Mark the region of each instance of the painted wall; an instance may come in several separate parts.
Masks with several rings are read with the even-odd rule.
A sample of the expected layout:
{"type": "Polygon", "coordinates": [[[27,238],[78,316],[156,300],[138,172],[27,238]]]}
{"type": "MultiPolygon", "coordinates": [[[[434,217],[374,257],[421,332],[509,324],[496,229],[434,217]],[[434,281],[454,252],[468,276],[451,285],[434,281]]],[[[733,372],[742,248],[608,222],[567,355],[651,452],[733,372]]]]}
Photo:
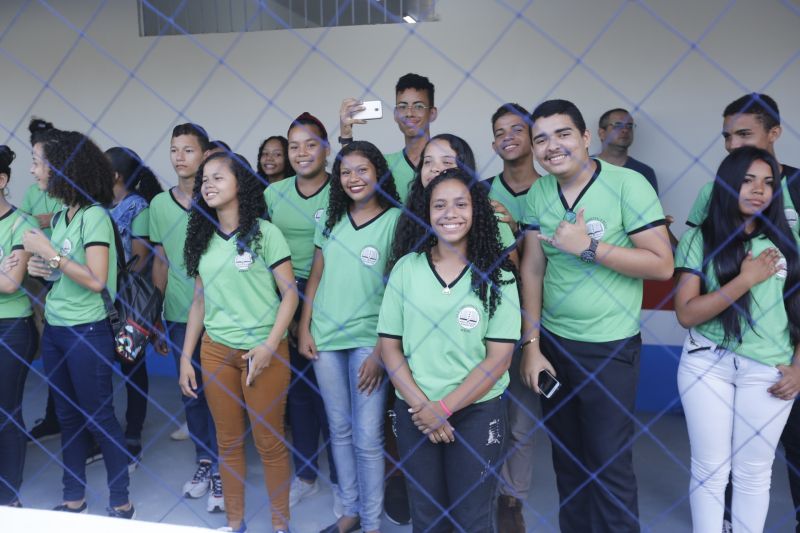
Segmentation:
{"type": "MultiPolygon", "coordinates": [[[[0,139],[19,153],[11,189],[17,199],[28,182],[27,121],[32,113],[47,118],[60,127],[87,131],[104,148],[121,143],[137,150],[168,184],[175,181],[166,156],[169,133],[175,123],[191,120],[203,124],[214,138],[221,138],[252,159],[261,138],[285,132],[290,119],[306,109],[319,116],[336,136],[339,101],[347,95],[379,98],[392,105],[395,79],[409,71],[427,74],[435,83],[440,114],[433,131],[458,133],[470,142],[487,176],[502,166],[491,149],[490,115],[504,101],[517,101],[529,108],[545,98],[562,97],[576,101],[594,132],[600,113],[616,105],[633,108],[639,125],[632,153],[657,169],[665,210],[683,222],[695,193],[725,155],[719,136],[723,106],[746,91],[767,91],[781,104],[785,132],[777,145],[778,156],[790,163],[800,164],[800,32],[800,5],[797,1],[729,2],[722,0],[653,0],[643,3],[621,0],[527,2],[523,1],[438,0],[438,23],[388,25],[155,38],[139,38],[136,3],[132,0],[52,0],[48,6],[20,0],[5,0],[0,3],[0,69],[1,74],[0,139]]],[[[402,141],[390,116],[356,130],[358,136],[372,140],[387,151],[397,149],[402,141]]]]}

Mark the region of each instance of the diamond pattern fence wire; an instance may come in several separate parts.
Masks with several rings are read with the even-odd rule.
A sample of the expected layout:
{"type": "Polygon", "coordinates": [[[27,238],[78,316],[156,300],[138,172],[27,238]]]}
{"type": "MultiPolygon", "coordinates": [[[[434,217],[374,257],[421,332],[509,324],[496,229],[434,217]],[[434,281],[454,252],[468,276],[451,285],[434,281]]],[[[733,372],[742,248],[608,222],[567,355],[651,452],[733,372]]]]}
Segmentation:
{"type": "MultiPolygon", "coordinates": [[[[392,123],[396,79],[409,71],[428,76],[436,87],[434,133],[451,132],[469,141],[477,157],[471,175],[483,179],[497,174],[503,161],[491,150],[490,116],[503,102],[518,101],[528,110],[551,98],[571,99],[583,111],[591,134],[602,110],[626,107],[639,125],[634,151],[658,170],[662,212],[675,218],[671,230],[680,238],[688,210],[701,184],[712,181],[725,154],[718,133],[723,107],[749,91],[771,94],[780,105],[782,133],[775,145],[778,160],[790,164],[799,147],[797,93],[800,49],[796,36],[800,6],[788,0],[756,6],[739,2],[710,1],[692,5],[640,1],[566,2],[415,2],[418,25],[396,16],[388,26],[298,28],[286,18],[293,8],[298,19],[335,8],[326,26],[346,15],[352,20],[383,7],[379,1],[303,2],[247,2],[241,32],[198,36],[180,24],[191,19],[192,2],[18,1],[0,6],[0,59],[8,88],[0,114],[6,144],[17,153],[8,199],[17,206],[30,183],[24,175],[26,157],[32,150],[25,127],[32,116],[42,116],[62,129],[82,131],[103,149],[124,145],[137,151],[167,189],[177,182],[166,155],[174,125],[197,122],[256,166],[255,150],[269,135],[284,135],[293,118],[308,110],[325,122],[331,149],[328,170],[337,158],[340,102],[347,97],[383,101],[384,119],[353,127],[355,138],[369,140],[389,153],[403,147],[392,123]],[[139,8],[162,34],[139,38],[139,8]],[[774,43],[753,37],[768,28],[774,43]]],[[[463,509],[495,519],[493,496],[473,507],[473,497],[494,484],[504,494],[521,498],[528,531],[615,531],[691,531],[690,498],[734,466],[737,484],[737,455],[774,444],[775,426],[782,426],[789,408],[758,418],[728,395],[698,379],[683,394],[705,387],[711,425],[719,422],[710,412],[714,403],[725,407],[719,416],[750,436],[725,443],[730,452],[701,479],[693,476],[675,376],[685,332],[677,323],[670,303],[677,289],[651,283],[645,284],[645,309],[630,308],[595,269],[584,269],[547,304],[549,314],[570,306],[570,295],[593,288],[595,300],[583,302],[587,308],[622,308],[618,320],[639,323],[644,344],[640,362],[623,343],[604,345],[601,358],[587,357],[578,344],[542,331],[566,386],[546,401],[518,382],[518,360],[511,365],[512,382],[502,396],[502,415],[487,421],[486,442],[454,423],[456,444],[461,468],[458,491],[439,499],[418,472],[430,455],[428,437],[420,434],[399,453],[388,444],[380,453],[387,471],[401,471],[412,494],[432,504],[440,530],[489,531],[491,526],[462,527],[463,509]],[[586,401],[604,405],[606,415],[565,429],[564,412],[579,420],[586,401]],[[637,492],[630,470],[635,465],[638,479],[678,478],[677,483],[641,482],[637,492]],[[504,442],[500,455],[487,462],[486,445],[504,442]],[[549,469],[548,442],[558,484],[538,474],[549,469]],[[506,460],[515,454],[525,465],[516,473],[506,460]],[[679,428],[679,435],[665,435],[663,427],[679,428]],[[470,478],[471,463],[483,466],[470,478]]],[[[142,435],[117,435],[99,403],[87,402],[81,392],[50,383],[61,416],[73,409],[81,414],[73,438],[54,445],[29,444],[23,482],[5,480],[10,503],[20,497],[26,506],[48,508],[46,497],[57,503],[57,475],[64,469],[84,482],[87,500],[105,505],[105,483],[75,470],[60,448],[89,447],[88,432],[115,447],[127,440],[126,461],[141,443],[143,457],[131,479],[131,499],[145,521],[216,527],[227,523],[184,498],[190,473],[172,466],[164,442],[189,412],[176,400],[175,367],[150,348],[147,358],[152,384],[135,380],[87,335],[74,350],[92,359],[102,375],[113,374],[113,391],[96,392],[118,404],[145,396],[148,415],[142,435]]],[[[203,372],[204,381],[248,413],[251,433],[274,433],[293,457],[292,466],[337,493],[328,446],[337,440],[325,431],[305,437],[320,416],[319,388],[303,360],[278,351],[275,364],[292,366],[291,384],[254,411],[245,386],[235,387],[220,374],[203,372]],[[319,402],[305,420],[288,416],[285,436],[270,414],[283,411],[286,391],[302,388],[319,402]],[[310,449],[297,443],[312,438],[310,449]]],[[[13,391],[28,372],[25,401],[5,398],[2,413],[6,446],[32,426],[31,398],[40,408],[53,372],[15,347],[24,317],[3,318],[4,390],[13,391]]],[[[223,455],[219,469],[246,486],[248,503],[243,516],[252,531],[270,531],[270,510],[261,469],[239,470],[223,455]]],[[[785,482],[775,483],[765,531],[789,531],[796,516],[785,482]]],[[[649,224],[657,202],[623,195],[606,181],[595,184],[635,220],[630,230],[649,224]]],[[[321,221],[301,204],[308,196],[284,190],[266,198],[270,215],[280,202],[296,224],[313,226],[321,221]]],[[[295,506],[291,510],[292,531],[317,531],[335,520],[329,509],[295,506]]],[[[381,273],[373,273],[410,317],[434,317],[433,298],[409,299],[381,273]]],[[[442,346],[464,343],[436,318],[429,318],[419,339],[440,337],[442,346]]],[[[321,312],[353,344],[352,323],[363,307],[356,304],[349,313],[321,312]]],[[[502,368],[484,365],[464,393],[482,396],[502,368]]],[[[791,460],[791,434],[774,465],[775,476],[800,476],[791,460]]],[[[424,216],[394,201],[422,229],[420,246],[432,232],[424,216]]],[[[214,436],[195,442],[197,459],[217,455],[214,436]]],[[[758,307],[752,318],[771,317],[785,305],[783,298],[758,307]]],[[[48,166],[49,172],[72,184],[85,199],[96,200],[62,169],[48,166]]],[[[291,477],[270,486],[271,499],[287,499],[291,477]]],[[[124,476],[119,467],[109,477],[111,503],[124,476]]],[[[224,266],[202,281],[204,285],[227,283],[224,266]]],[[[396,413],[386,419],[388,441],[400,431],[396,413]]],[[[471,306],[469,290],[453,299],[453,309],[471,306]]],[[[273,530],[286,517],[287,504],[271,513],[273,530]]],[[[175,356],[182,352],[181,333],[166,341],[175,356]]],[[[738,242],[733,234],[709,254],[710,258],[738,242]]],[[[44,306],[43,293],[25,288],[34,306],[44,306]]],[[[262,250],[250,243],[237,256],[258,257],[262,250]]],[[[411,531],[411,526],[394,526],[383,518],[383,531],[411,531]]],[[[408,374],[390,365],[385,376],[395,380],[408,374]]],[[[231,293],[222,301],[206,300],[206,309],[230,304],[231,293]]],[[[163,244],[173,232],[185,232],[182,227],[161,228],[163,244]]],[[[352,420],[354,442],[359,443],[362,420],[352,420]]],[[[279,262],[266,262],[280,287],[279,262]]],[[[228,519],[238,520],[235,501],[228,500],[228,519]]],[[[368,264],[360,250],[349,250],[354,262],[368,264]]],[[[152,239],[145,241],[151,254],[164,250],[152,239]]],[[[458,336],[469,329],[470,316],[463,315],[458,336]]],[[[785,229],[772,219],[764,224],[771,232],[785,229]]],[[[430,471],[447,463],[446,454],[431,463],[430,471]]],[[[791,415],[786,432],[800,430],[791,415]]],[[[739,192],[720,183],[722,190],[738,198],[739,192]]],[[[509,300],[526,319],[538,320],[509,300]]],[[[263,341],[246,331],[249,345],[263,341]]],[[[172,269],[183,259],[180,254],[170,258],[172,269]]],[[[521,269],[529,267],[520,244],[521,269]]],[[[320,129],[308,128],[319,145],[320,129]]],[[[239,309],[226,310],[235,322],[239,309]]],[[[216,427],[230,422],[217,415],[216,427]]],[[[566,267],[582,268],[577,258],[566,267]]],[[[93,385],[82,376],[71,381],[93,385]]],[[[250,295],[238,294],[244,307],[250,295]]],[[[784,288],[789,299],[796,287],[784,288]]]]}

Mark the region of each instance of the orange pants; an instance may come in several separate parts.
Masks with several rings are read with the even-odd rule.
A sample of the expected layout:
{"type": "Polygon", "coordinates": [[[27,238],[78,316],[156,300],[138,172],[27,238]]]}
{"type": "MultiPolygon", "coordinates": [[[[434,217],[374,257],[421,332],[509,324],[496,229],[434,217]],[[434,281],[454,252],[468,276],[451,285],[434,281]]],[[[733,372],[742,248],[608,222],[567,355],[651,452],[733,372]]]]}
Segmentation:
{"type": "Polygon", "coordinates": [[[201,346],[201,361],[207,401],[216,427],[220,468],[226,512],[228,521],[236,523],[244,519],[244,485],[246,473],[245,445],[244,440],[246,429],[245,410],[249,418],[256,448],[261,458],[271,506],[273,524],[289,525],[289,491],[291,479],[291,469],[284,429],[284,416],[287,392],[290,382],[289,354],[287,340],[282,341],[270,364],[254,381],[251,387],[246,386],[247,362],[240,357],[247,352],[216,343],[204,333],[201,346]]]}

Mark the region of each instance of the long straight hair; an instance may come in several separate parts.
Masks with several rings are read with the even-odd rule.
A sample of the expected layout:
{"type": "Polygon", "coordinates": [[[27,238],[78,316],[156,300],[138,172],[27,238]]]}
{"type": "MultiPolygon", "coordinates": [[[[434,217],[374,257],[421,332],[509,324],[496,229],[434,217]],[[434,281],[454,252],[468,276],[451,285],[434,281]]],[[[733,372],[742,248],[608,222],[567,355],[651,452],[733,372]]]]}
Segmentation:
{"type": "MultiPolygon", "coordinates": [[[[770,239],[779,250],[787,262],[787,276],[785,280],[784,305],[788,316],[791,341],[794,346],[800,341],[800,294],[797,289],[800,282],[800,262],[796,241],[785,217],[781,181],[781,169],[777,161],[768,151],[753,147],[742,147],[731,152],[720,164],[711,194],[708,215],[701,225],[704,246],[704,257],[703,264],[712,266],[720,286],[724,286],[740,273],[741,265],[747,254],[747,244],[751,238],[762,235],[770,239]],[[745,232],[746,220],[739,207],[740,190],[750,166],[757,161],[762,161],[770,167],[774,179],[772,201],[755,217],[756,227],[750,235],[745,232]]],[[[742,322],[752,329],[754,324],[751,311],[751,295],[749,291],[717,316],[724,330],[723,346],[730,349],[742,342],[742,322]]]]}

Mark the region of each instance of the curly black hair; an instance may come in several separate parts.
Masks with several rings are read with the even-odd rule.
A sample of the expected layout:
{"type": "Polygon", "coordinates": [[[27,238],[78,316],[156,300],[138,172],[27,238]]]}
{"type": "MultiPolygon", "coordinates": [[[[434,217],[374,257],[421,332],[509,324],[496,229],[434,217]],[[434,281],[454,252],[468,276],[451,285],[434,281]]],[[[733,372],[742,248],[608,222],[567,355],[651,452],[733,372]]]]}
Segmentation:
{"type": "Polygon", "coordinates": [[[109,160],[96,144],[80,132],[50,129],[38,136],[36,143],[41,145],[44,158],[50,170],[47,191],[49,195],[60,200],[68,206],[83,206],[99,203],[107,207],[113,199],[113,171],[109,160]]]}
{"type": "Polygon", "coordinates": [[[402,214],[398,221],[392,247],[392,252],[387,263],[387,275],[399,259],[407,254],[418,250],[422,244],[431,234],[430,226],[425,223],[425,214],[428,208],[425,198],[424,187],[420,178],[426,150],[431,143],[438,140],[445,140],[456,153],[456,165],[477,181],[477,176],[475,172],[475,160],[473,152],[467,142],[461,138],[451,134],[443,133],[432,137],[426,144],[423,150],[409,189],[409,194],[402,214]]]}
{"type": "Polygon", "coordinates": [[[205,167],[211,160],[225,160],[236,178],[238,186],[237,196],[239,207],[239,226],[237,238],[237,252],[251,251],[255,256],[260,252],[262,235],[259,223],[262,215],[267,210],[257,175],[242,155],[226,153],[214,153],[207,158],[200,167],[196,176],[193,191],[192,202],[187,231],[187,237],[184,249],[184,259],[187,271],[190,276],[197,276],[201,257],[205,252],[212,237],[219,226],[216,210],[208,206],[201,194],[202,181],[205,167]]]}
{"type": "MultiPolygon", "coordinates": [[[[473,291],[480,299],[491,319],[501,299],[499,287],[514,282],[518,277],[517,270],[504,250],[500,238],[497,218],[489,198],[487,188],[466,171],[457,167],[445,171],[433,179],[424,192],[424,200],[427,206],[424,215],[427,226],[431,228],[430,205],[432,194],[436,187],[445,181],[454,180],[463,183],[470,192],[473,213],[472,224],[467,236],[467,247],[466,258],[469,264],[473,291]],[[502,280],[502,274],[504,270],[512,273],[513,279],[502,280]]],[[[420,248],[419,253],[424,253],[430,257],[432,248],[437,244],[437,237],[431,232],[420,248]]]]}
{"type": "Polygon", "coordinates": [[[8,146],[4,145],[0,145],[0,174],[6,174],[9,180],[11,176],[11,164],[17,155],[8,146]]]}
{"type": "Polygon", "coordinates": [[[375,169],[378,181],[375,188],[379,206],[384,210],[393,206],[401,206],[400,200],[392,174],[384,157],[378,148],[373,144],[367,141],[353,141],[342,148],[336,156],[332,170],[329,203],[327,210],[327,219],[323,233],[327,238],[333,228],[348,211],[353,202],[343,189],[340,177],[342,158],[352,154],[358,154],[368,159],[375,169]]]}
{"type": "Polygon", "coordinates": [[[256,164],[257,174],[265,189],[269,184],[269,179],[261,166],[260,159],[263,151],[267,143],[271,141],[277,141],[281,144],[283,151],[283,159],[284,167],[283,171],[284,179],[294,176],[295,174],[294,170],[289,160],[288,151],[288,141],[285,137],[278,135],[274,135],[267,138],[260,144],[256,159],[256,164]]]}
{"type": "Polygon", "coordinates": [[[28,128],[30,135],[30,142],[31,146],[37,143],[43,134],[49,130],[54,129],[54,125],[52,123],[36,117],[32,117],[29,123],[28,128]]]}

